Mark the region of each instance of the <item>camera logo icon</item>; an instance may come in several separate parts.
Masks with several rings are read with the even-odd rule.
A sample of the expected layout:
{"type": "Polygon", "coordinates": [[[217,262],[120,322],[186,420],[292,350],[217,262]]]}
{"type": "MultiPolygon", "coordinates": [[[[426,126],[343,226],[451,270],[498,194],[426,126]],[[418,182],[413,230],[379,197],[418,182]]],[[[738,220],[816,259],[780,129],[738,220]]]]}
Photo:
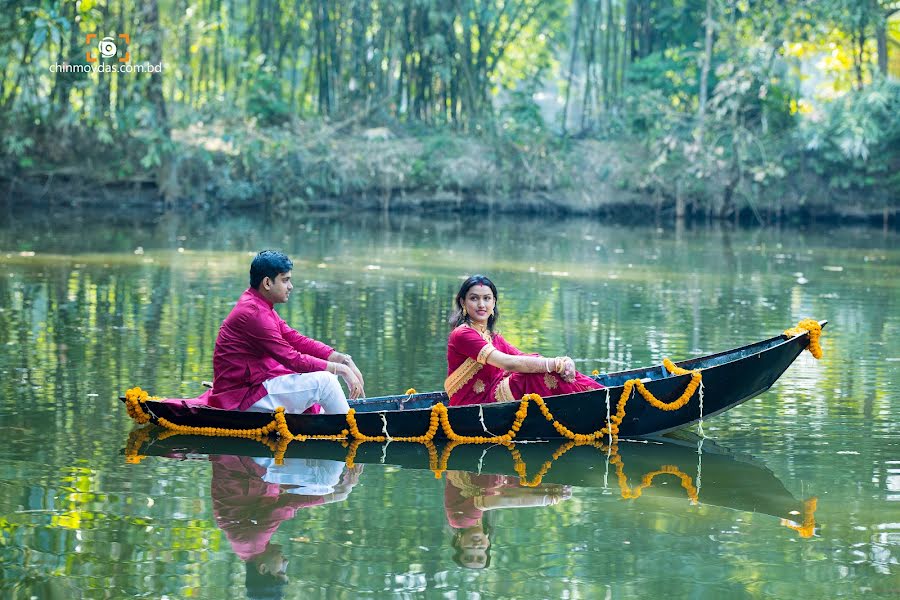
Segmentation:
{"type": "MultiPolygon", "coordinates": [[[[100,40],[97,46],[100,56],[105,59],[118,56],[119,47],[113,37],[108,36],[100,40]]],[[[96,33],[87,33],[85,42],[88,46],[92,46],[92,41],[99,37],[96,33]]],[[[116,36],[124,41],[125,48],[130,44],[130,34],[123,33],[116,36]]],[[[89,63],[97,62],[98,58],[89,50],[86,54],[86,58],[89,63]]],[[[130,51],[126,51],[124,57],[118,57],[118,62],[125,63],[130,62],[130,51]]]]}
{"type": "Polygon", "coordinates": [[[111,58],[117,54],[117,47],[112,37],[105,37],[99,43],[98,48],[101,55],[105,58],[111,58]]]}

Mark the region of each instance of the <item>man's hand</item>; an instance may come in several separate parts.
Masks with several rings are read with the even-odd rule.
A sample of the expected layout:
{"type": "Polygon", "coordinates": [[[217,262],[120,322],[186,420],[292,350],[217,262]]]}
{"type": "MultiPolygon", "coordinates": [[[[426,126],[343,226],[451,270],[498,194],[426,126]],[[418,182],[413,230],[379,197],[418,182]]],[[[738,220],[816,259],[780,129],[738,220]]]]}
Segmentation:
{"type": "Polygon", "coordinates": [[[330,362],[334,362],[348,367],[352,370],[359,381],[364,387],[364,379],[361,373],[355,364],[352,357],[348,354],[335,351],[326,359],[330,362]]]}
{"type": "Polygon", "coordinates": [[[338,363],[333,363],[335,368],[335,373],[343,378],[349,390],[349,399],[353,400],[365,396],[365,394],[362,381],[357,376],[353,369],[344,364],[338,363]]]}

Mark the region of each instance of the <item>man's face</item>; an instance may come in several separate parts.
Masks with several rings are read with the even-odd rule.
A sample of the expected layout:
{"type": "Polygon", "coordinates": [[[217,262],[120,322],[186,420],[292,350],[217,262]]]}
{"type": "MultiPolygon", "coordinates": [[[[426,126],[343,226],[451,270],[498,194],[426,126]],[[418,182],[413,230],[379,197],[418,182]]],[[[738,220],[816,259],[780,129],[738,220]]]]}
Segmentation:
{"type": "Polygon", "coordinates": [[[261,293],[273,304],[282,303],[286,303],[293,288],[291,277],[293,272],[290,271],[278,274],[274,279],[265,277],[260,288],[261,293]]]}

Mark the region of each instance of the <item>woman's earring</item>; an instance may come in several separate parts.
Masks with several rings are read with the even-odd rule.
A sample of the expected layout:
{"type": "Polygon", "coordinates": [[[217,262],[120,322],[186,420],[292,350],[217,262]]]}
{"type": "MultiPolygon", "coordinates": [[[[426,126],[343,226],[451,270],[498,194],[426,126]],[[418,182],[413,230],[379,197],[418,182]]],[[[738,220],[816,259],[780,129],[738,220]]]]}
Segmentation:
{"type": "Polygon", "coordinates": [[[467,311],[465,306],[461,306],[463,318],[467,318],[468,316],[467,311]]]}

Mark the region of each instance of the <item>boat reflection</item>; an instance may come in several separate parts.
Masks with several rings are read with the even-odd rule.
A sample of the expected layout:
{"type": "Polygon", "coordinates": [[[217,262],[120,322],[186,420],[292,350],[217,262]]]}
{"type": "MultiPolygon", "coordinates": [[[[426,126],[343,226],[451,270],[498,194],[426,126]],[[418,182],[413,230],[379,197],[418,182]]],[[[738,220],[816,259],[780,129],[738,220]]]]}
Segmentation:
{"type": "Polygon", "coordinates": [[[734,453],[710,440],[686,433],[641,440],[622,440],[610,447],[600,443],[457,444],[359,443],[344,444],[316,440],[278,445],[275,441],[178,435],[151,425],[132,431],[126,451],[126,460],[135,461],[146,455],[166,456],[179,452],[265,457],[274,462],[296,458],[342,461],[349,469],[359,464],[397,465],[409,469],[431,469],[437,478],[447,477],[447,521],[460,535],[455,547],[461,563],[466,557],[488,564],[489,554],[478,557],[460,551],[490,544],[490,518],[485,526],[483,516],[494,508],[549,505],[569,497],[572,487],[600,488],[613,497],[630,500],[646,497],[687,499],[691,505],[701,504],[770,515],[805,538],[815,535],[816,498],[801,501],[794,497],[771,471],[754,458],[734,453]],[[480,535],[477,543],[464,531],[477,526],[476,519],[482,518],[480,535]],[[468,507],[463,507],[462,497],[482,498],[468,507]],[[665,481],[679,485],[662,485],[665,481]]]}

